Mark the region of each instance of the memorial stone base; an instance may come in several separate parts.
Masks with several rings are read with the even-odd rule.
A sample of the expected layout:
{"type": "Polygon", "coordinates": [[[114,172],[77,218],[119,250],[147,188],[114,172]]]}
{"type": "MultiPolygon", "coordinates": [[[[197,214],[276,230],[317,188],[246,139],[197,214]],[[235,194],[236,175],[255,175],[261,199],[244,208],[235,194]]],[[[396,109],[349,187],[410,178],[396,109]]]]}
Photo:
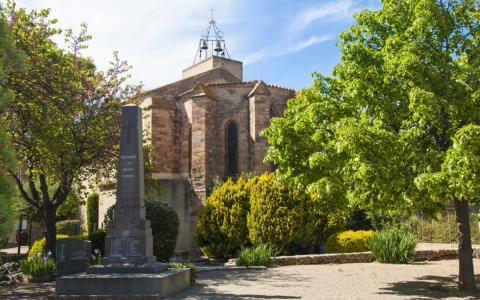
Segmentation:
{"type": "MultiPolygon", "coordinates": [[[[83,273],[56,278],[56,294],[48,296],[48,300],[67,300],[120,299],[136,300],[145,299],[159,299],[175,293],[189,286],[190,286],[190,269],[167,269],[157,273],[141,273],[147,268],[151,268],[151,266],[145,266],[143,270],[136,270],[140,272],[123,273],[93,274],[83,273]]],[[[123,271],[129,270],[132,271],[131,266],[117,266],[119,265],[98,269],[110,272],[119,268],[123,271]]]]}

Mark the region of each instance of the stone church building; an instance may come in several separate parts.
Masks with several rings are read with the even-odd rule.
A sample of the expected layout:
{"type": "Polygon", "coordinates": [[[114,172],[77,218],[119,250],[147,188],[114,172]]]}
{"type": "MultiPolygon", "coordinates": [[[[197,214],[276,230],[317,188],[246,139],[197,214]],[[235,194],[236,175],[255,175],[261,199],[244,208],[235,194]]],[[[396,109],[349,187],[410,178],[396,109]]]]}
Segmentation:
{"type": "Polygon", "coordinates": [[[294,90],[268,85],[260,80],[247,82],[243,82],[243,67],[241,62],[213,55],[183,71],[183,79],[148,92],[141,105],[144,109],[143,127],[147,130],[155,159],[153,176],[169,191],[166,195],[159,195],[160,201],[169,203],[176,209],[185,228],[181,228],[177,249],[185,251],[198,251],[195,246],[195,230],[199,211],[204,205],[215,176],[222,178],[235,177],[243,172],[253,172],[257,174],[273,170],[272,164],[263,162],[269,142],[258,134],[262,129],[268,127],[271,117],[282,116],[288,99],[294,97],[294,90]]]}
{"type": "MultiPolygon", "coordinates": [[[[214,53],[183,71],[182,79],[167,85],[148,91],[140,104],[144,111],[143,127],[148,134],[148,142],[153,149],[154,163],[153,177],[158,180],[168,193],[156,196],[159,201],[170,204],[178,213],[180,220],[180,227],[176,250],[177,253],[200,253],[194,237],[199,213],[205,202],[216,176],[225,179],[229,177],[234,178],[245,171],[257,174],[273,170],[273,164],[263,162],[269,142],[258,134],[261,130],[269,126],[270,118],[283,115],[287,100],[295,96],[294,90],[266,84],[260,80],[243,82],[243,63],[226,57],[216,50],[218,55],[214,53]]],[[[104,204],[111,201],[102,201],[104,205],[100,209],[100,218],[103,218],[103,211],[113,203],[104,204]]],[[[217,36],[217,48],[222,46],[218,43],[223,38],[217,36]]]]}

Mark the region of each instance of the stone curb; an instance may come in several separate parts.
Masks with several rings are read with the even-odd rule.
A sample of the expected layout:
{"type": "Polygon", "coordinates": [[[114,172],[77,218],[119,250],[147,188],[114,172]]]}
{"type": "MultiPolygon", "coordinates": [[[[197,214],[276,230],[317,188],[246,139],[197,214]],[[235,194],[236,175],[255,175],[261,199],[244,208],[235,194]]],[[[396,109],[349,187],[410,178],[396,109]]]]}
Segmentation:
{"type": "MultiPolygon", "coordinates": [[[[274,264],[277,266],[302,265],[317,264],[332,264],[355,263],[365,263],[372,262],[375,260],[369,251],[367,252],[346,253],[332,254],[299,255],[291,256],[279,256],[274,258],[274,264]]],[[[414,261],[427,261],[447,259],[454,259],[458,258],[458,250],[452,249],[443,249],[439,250],[415,250],[413,257],[414,261]]],[[[235,265],[235,259],[231,259],[226,266],[217,267],[223,270],[235,269],[240,269],[243,267],[233,267],[227,265],[231,265],[235,265]]],[[[476,248],[473,252],[473,258],[480,258],[480,249],[476,248]]],[[[246,267],[252,269],[256,267],[246,267]]]]}
{"type": "Polygon", "coordinates": [[[202,267],[198,267],[196,268],[197,272],[198,272],[220,271],[239,270],[266,270],[267,268],[268,267],[260,266],[251,266],[247,267],[239,266],[233,266],[226,265],[222,266],[202,267]]]}

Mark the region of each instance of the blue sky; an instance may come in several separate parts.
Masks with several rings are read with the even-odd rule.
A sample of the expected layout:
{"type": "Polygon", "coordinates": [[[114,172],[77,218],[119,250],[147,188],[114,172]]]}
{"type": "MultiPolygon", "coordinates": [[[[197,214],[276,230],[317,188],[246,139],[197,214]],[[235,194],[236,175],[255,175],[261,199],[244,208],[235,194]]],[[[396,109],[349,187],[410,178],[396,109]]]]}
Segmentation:
{"type": "Polygon", "coordinates": [[[58,18],[58,27],[63,29],[70,28],[78,32],[82,22],[88,23],[88,31],[93,37],[85,54],[94,58],[96,64],[99,69],[106,69],[114,51],[118,51],[121,59],[126,60],[133,66],[131,83],[142,82],[146,91],[181,79],[182,70],[190,66],[195,62],[198,45],[203,30],[208,27],[213,8],[213,16],[219,29],[223,32],[226,46],[231,59],[242,61],[244,65],[244,81],[260,79],[267,83],[297,90],[311,86],[313,80],[311,75],[315,70],[328,76],[339,61],[340,49],[336,47],[338,34],[351,26],[354,21],[352,17],[354,13],[363,9],[380,9],[380,0],[180,0],[174,1],[158,0],[16,0],[17,6],[32,9],[51,8],[51,18],[58,18]]]}

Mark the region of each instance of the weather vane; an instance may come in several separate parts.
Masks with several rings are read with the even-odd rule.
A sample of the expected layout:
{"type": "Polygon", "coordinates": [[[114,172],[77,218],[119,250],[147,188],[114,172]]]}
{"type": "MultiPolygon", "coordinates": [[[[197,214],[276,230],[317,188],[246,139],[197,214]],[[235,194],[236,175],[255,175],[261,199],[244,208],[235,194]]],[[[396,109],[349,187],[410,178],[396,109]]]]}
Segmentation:
{"type": "Polygon", "coordinates": [[[209,26],[203,30],[201,36],[198,47],[197,52],[195,56],[194,65],[199,57],[200,61],[210,56],[216,55],[218,56],[225,57],[225,55],[230,58],[229,54],[225,46],[225,41],[223,37],[223,32],[218,28],[214,19],[214,8],[211,8],[211,18],[209,22],[209,26]]]}

